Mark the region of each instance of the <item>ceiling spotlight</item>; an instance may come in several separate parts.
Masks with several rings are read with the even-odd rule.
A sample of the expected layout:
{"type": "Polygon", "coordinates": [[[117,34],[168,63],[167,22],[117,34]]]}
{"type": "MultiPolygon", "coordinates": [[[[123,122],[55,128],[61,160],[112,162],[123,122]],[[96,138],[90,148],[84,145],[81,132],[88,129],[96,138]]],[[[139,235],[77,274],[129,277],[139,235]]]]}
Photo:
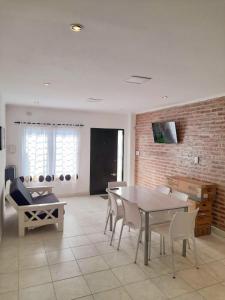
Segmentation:
{"type": "Polygon", "coordinates": [[[163,100],[167,100],[168,98],[168,96],[163,96],[162,98],[163,100]]]}
{"type": "Polygon", "coordinates": [[[83,25],[79,24],[71,24],[70,26],[72,31],[76,32],[80,32],[84,27],[83,25]]]}
{"type": "Polygon", "coordinates": [[[52,83],[48,82],[44,82],[43,84],[44,86],[48,86],[52,83]]]}
{"type": "Polygon", "coordinates": [[[88,102],[94,102],[92,103],[98,102],[102,102],[103,100],[104,99],[90,97],[90,98],[87,99],[88,102]]]}
{"type": "Polygon", "coordinates": [[[142,84],[147,82],[153,78],[147,76],[133,75],[129,77],[126,81],[127,83],[136,84],[142,84]]]}

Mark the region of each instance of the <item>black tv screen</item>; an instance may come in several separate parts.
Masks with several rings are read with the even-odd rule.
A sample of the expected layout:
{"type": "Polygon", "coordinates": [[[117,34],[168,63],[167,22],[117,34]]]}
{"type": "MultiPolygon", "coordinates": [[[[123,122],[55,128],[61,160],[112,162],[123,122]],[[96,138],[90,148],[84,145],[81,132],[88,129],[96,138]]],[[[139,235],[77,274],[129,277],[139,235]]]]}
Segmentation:
{"type": "Polygon", "coordinates": [[[171,121],[172,122],[165,122],[159,123],[161,122],[153,123],[152,122],[152,126],[154,141],[156,143],[162,143],[169,144],[178,143],[177,137],[176,126],[175,122],[171,121]]]}

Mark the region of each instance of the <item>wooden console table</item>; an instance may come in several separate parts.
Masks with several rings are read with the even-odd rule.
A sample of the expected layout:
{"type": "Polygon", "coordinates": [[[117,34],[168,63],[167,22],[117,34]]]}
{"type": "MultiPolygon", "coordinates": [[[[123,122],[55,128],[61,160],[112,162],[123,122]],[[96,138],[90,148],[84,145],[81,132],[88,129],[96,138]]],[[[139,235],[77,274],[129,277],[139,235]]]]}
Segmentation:
{"type": "Polygon", "coordinates": [[[199,212],[196,219],[195,234],[197,236],[206,235],[211,233],[212,215],[212,204],[215,198],[216,192],[216,185],[208,182],[202,181],[188,177],[177,176],[168,177],[168,184],[171,189],[183,192],[189,195],[188,206],[189,211],[194,209],[199,208],[199,212]]]}

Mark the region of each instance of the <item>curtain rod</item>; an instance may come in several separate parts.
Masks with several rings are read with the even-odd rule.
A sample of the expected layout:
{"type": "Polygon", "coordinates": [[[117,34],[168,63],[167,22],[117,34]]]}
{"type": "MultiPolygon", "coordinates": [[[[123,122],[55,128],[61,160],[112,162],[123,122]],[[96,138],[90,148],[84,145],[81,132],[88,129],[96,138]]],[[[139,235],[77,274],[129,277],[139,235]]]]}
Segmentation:
{"type": "Polygon", "coordinates": [[[26,122],[20,121],[16,121],[13,123],[20,125],[37,125],[52,126],[65,126],[78,127],[82,127],[85,125],[78,123],[79,124],[63,123],[53,123],[45,122],[47,123],[37,122],[26,122]]]}

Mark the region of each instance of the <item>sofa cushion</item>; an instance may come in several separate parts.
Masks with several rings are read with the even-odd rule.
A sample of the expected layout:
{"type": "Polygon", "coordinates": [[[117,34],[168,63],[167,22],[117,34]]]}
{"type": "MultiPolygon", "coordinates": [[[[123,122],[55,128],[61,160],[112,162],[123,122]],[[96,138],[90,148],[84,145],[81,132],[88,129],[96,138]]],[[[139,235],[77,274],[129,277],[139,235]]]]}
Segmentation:
{"type": "MultiPolygon", "coordinates": [[[[59,201],[55,195],[56,194],[50,193],[48,194],[36,197],[32,199],[32,203],[33,205],[40,204],[56,203],[59,202],[59,201]]],[[[40,219],[44,219],[46,217],[46,213],[44,212],[41,212],[37,214],[40,219]]],[[[55,209],[52,214],[53,216],[57,218],[58,216],[58,209],[55,209]]],[[[26,212],[26,214],[30,219],[32,215],[28,212],[26,212]]],[[[49,216],[48,218],[50,218],[49,216]]]]}
{"type": "Polygon", "coordinates": [[[54,203],[59,202],[59,201],[55,195],[56,194],[50,193],[45,195],[34,197],[33,196],[32,203],[33,204],[41,204],[54,203]]]}
{"type": "Polygon", "coordinates": [[[18,205],[20,206],[25,205],[31,205],[33,200],[31,195],[30,193],[25,187],[20,179],[21,178],[17,178],[13,180],[10,186],[10,194],[11,196],[17,204],[18,205]]]}

